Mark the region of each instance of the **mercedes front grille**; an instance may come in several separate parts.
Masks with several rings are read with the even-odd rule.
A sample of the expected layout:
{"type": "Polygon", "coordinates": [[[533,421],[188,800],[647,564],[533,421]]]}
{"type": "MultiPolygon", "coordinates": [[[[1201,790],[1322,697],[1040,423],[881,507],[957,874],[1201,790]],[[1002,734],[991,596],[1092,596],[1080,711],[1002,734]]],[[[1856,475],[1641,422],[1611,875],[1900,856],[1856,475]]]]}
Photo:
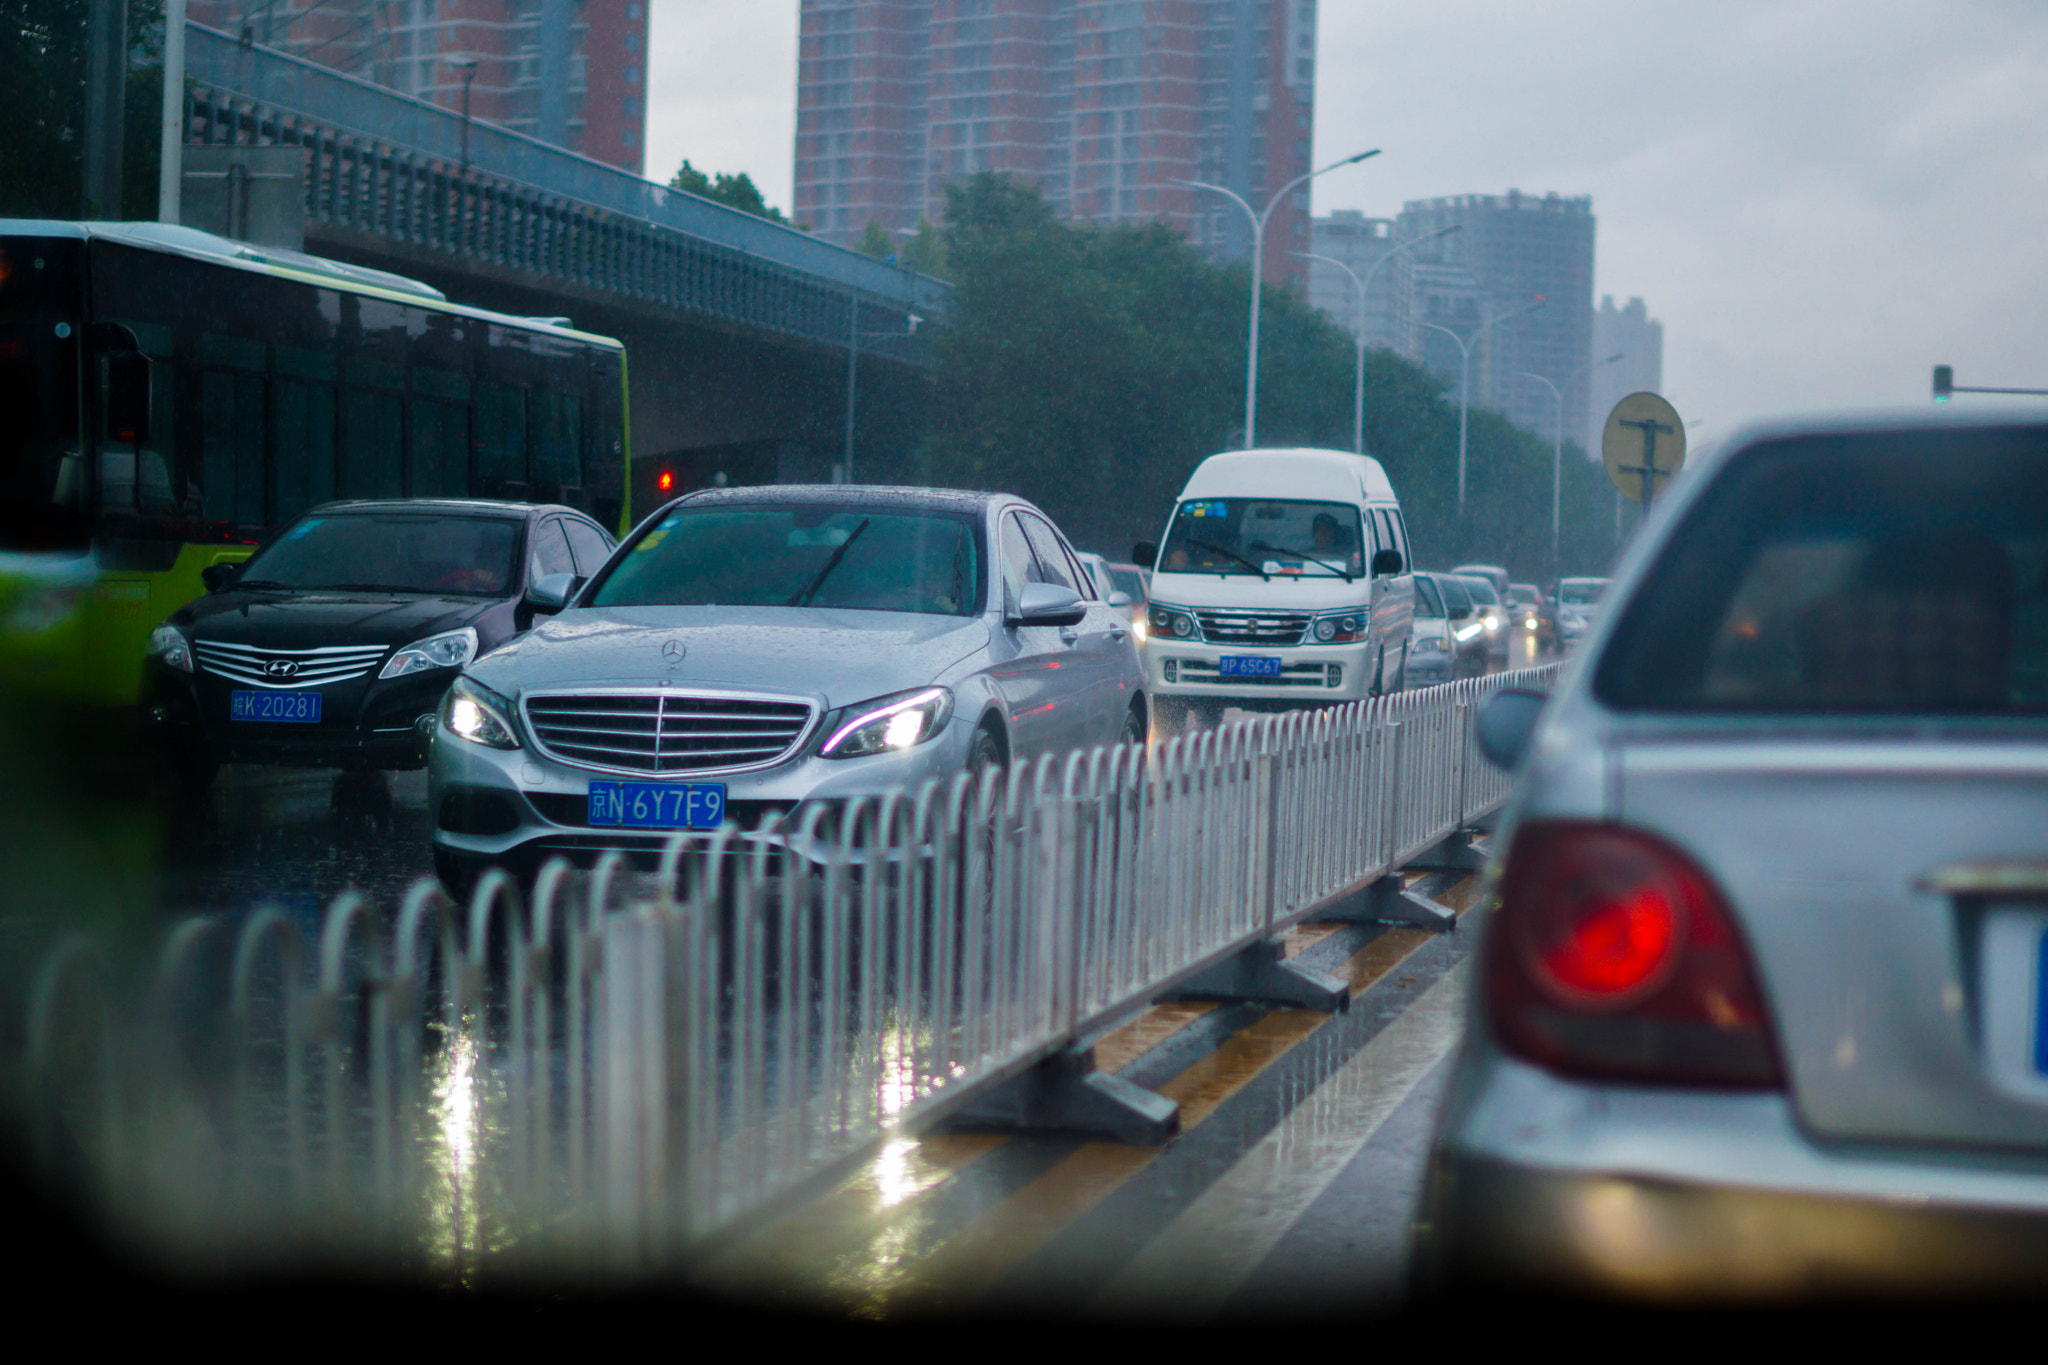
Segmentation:
{"type": "Polygon", "coordinates": [[[665,692],[528,696],[524,702],[527,719],[539,746],[554,757],[572,763],[634,773],[667,774],[762,766],[786,757],[810,728],[815,708],[805,701],[672,694],[665,692]]]}

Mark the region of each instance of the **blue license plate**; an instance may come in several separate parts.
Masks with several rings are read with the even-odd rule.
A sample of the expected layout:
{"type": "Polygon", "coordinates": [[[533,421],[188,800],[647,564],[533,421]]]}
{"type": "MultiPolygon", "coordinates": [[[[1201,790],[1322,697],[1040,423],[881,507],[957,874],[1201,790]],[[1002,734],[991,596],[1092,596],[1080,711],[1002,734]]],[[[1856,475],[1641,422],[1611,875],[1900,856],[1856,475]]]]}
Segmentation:
{"type": "Polygon", "coordinates": [[[710,830],[719,827],[725,819],[726,786],[718,783],[653,783],[609,781],[591,781],[588,791],[588,823],[595,827],[710,830]]]}
{"type": "Polygon", "coordinates": [[[1225,656],[1219,659],[1219,675],[1223,677],[1279,677],[1282,671],[1281,660],[1273,657],[1247,656],[1225,656]]]}
{"type": "Polygon", "coordinates": [[[314,691],[282,691],[278,692],[235,690],[231,692],[231,719],[235,721],[317,724],[322,721],[322,694],[314,691]]]}

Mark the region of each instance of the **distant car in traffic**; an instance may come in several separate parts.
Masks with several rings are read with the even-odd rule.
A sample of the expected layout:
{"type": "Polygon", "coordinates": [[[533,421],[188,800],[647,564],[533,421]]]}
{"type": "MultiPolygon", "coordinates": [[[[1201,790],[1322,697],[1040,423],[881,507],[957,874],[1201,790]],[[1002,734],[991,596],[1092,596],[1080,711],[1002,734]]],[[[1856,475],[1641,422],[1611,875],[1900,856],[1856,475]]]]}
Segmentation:
{"type": "Polygon", "coordinates": [[[1485,653],[1490,666],[1505,666],[1512,630],[1509,608],[1495,588],[1489,577],[1453,572],[1459,578],[1472,599],[1475,612],[1483,628],[1485,653]]]}
{"type": "Polygon", "coordinates": [[[1462,581],[1448,575],[1420,572],[1416,574],[1416,607],[1408,681],[1410,687],[1432,685],[1485,673],[1484,633],[1462,581]]]}
{"type": "Polygon", "coordinates": [[[599,524],[573,508],[485,501],[422,499],[332,502],[310,509],[249,559],[205,570],[209,594],[179,609],[149,637],[143,708],[152,733],[190,784],[204,786],[223,762],[401,770],[423,766],[434,713],[460,669],[531,623],[523,598],[531,584],[548,575],[588,576],[608,558],[615,541],[599,524]]]}
{"type": "Polygon", "coordinates": [[[1432,1149],[1421,1263],[1437,1283],[1505,1282],[1669,1303],[1929,1292],[1964,1297],[2048,1289],[2048,524],[2048,423],[1945,415],[1783,423],[1742,433],[1688,471],[1644,526],[1608,593],[1608,607],[1554,697],[1504,691],[1480,711],[1481,747],[1521,775],[1499,826],[1469,1020],[1432,1149]]]}
{"type": "Polygon", "coordinates": [[[527,601],[547,617],[524,636],[466,667],[439,713],[428,777],[436,868],[453,891],[494,865],[528,876],[553,854],[586,864],[610,848],[652,859],[675,831],[757,826],[762,819],[1062,751],[1145,739],[1150,716],[1127,610],[1096,601],[1071,547],[1036,507],[1007,495],[841,485],[713,489],[678,498],[645,521],[586,585],[558,575],[532,586],[527,601]]]}
{"type": "Polygon", "coordinates": [[[1133,632],[1141,645],[1145,637],[1148,604],[1141,573],[1134,565],[1112,563],[1102,556],[1081,551],[1077,556],[1088,574],[1098,600],[1127,611],[1131,619],[1133,632]]]}
{"type": "Polygon", "coordinates": [[[1598,617],[1600,598],[1610,580],[1603,578],[1578,577],[1561,579],[1555,595],[1560,647],[1569,649],[1575,645],[1598,617]]]}
{"type": "Polygon", "coordinates": [[[1531,641],[1532,654],[1539,655],[1552,649],[1555,643],[1555,621],[1546,610],[1541,592],[1534,584],[1510,584],[1508,597],[1512,632],[1531,641]]]}

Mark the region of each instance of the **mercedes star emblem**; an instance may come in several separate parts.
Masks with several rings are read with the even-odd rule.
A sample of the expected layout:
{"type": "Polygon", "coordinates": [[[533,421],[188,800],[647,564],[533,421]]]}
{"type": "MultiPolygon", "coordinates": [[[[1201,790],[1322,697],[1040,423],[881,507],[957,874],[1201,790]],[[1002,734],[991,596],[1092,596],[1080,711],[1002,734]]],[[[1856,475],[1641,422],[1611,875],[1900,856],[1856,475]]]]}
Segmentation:
{"type": "Polygon", "coordinates": [[[662,645],[662,653],[667,662],[669,669],[673,670],[681,665],[686,652],[685,646],[679,641],[671,639],[662,645]]]}

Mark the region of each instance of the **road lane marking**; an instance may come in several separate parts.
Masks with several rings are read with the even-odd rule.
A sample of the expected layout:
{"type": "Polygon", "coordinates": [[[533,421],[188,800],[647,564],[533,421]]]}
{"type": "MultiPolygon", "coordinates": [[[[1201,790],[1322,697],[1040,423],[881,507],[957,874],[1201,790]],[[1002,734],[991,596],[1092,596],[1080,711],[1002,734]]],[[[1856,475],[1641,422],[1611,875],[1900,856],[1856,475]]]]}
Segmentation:
{"type": "Polygon", "coordinates": [[[1214,1312],[1222,1306],[1456,1041],[1461,1023],[1465,968],[1460,963],[1292,1111],[1195,1200],[1102,1291],[1093,1307],[1122,1315],[1133,1311],[1214,1312]]]}

